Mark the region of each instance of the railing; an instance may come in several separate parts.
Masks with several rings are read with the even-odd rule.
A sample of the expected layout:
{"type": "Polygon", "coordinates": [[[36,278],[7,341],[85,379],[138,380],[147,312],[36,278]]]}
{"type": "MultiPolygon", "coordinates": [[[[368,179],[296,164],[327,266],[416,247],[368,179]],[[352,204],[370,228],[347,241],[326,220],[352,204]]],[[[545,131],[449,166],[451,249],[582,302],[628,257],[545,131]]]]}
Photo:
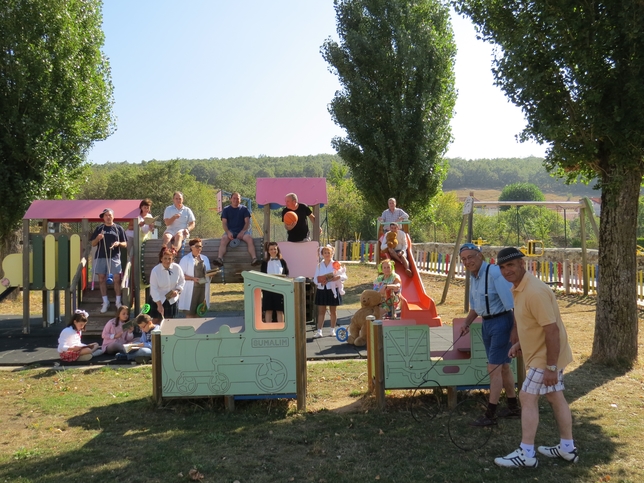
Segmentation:
{"type": "MultiPolygon", "coordinates": [[[[567,249],[545,249],[543,255],[538,257],[525,257],[527,270],[541,280],[566,293],[583,293],[583,272],[584,268],[581,262],[581,249],[569,248],[567,249]]],[[[429,243],[413,244],[413,251],[417,267],[420,272],[441,276],[447,276],[450,267],[451,259],[454,248],[453,244],[429,243]]],[[[350,261],[375,262],[375,251],[379,244],[375,241],[336,241],[336,259],[340,261],[350,261]]],[[[596,294],[599,274],[597,262],[597,250],[586,250],[589,262],[586,266],[589,282],[589,294],[596,294]]],[[[637,273],[637,285],[638,303],[644,305],[644,262],[640,261],[638,265],[643,265],[637,273]]],[[[495,247],[483,246],[483,253],[488,261],[494,262],[497,252],[504,247],[495,247]]],[[[458,259],[455,269],[455,277],[459,279],[465,279],[466,271],[458,259]]]]}

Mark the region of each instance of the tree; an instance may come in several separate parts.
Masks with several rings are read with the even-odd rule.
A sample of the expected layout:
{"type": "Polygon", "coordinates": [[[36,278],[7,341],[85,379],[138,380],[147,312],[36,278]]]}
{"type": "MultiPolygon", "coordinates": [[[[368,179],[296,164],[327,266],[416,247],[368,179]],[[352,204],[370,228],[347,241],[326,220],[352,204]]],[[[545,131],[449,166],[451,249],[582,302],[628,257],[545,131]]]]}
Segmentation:
{"type": "Polygon", "coordinates": [[[456,51],[447,8],[436,0],[334,0],[340,44],[328,38],[321,48],[322,57],[331,65],[330,70],[338,75],[343,88],[337,92],[329,107],[333,120],[347,131],[347,138],[334,137],[331,144],[350,168],[356,186],[374,210],[386,208],[388,198],[393,196],[407,212],[423,206],[438,192],[447,170],[442,157],[451,138],[450,123],[455,101],[453,65],[456,51]]]}
{"type": "Polygon", "coordinates": [[[93,142],[108,137],[113,129],[111,111],[113,100],[109,64],[101,52],[104,38],[101,28],[102,18],[100,0],[4,0],[0,9],[0,161],[3,179],[0,185],[0,239],[5,249],[30,203],[35,199],[59,197],[73,192],[75,179],[83,173],[82,165],[93,142]]]}
{"type": "MultiPolygon", "coordinates": [[[[539,188],[535,184],[524,182],[520,182],[516,183],[510,184],[503,189],[499,197],[498,201],[545,201],[545,197],[539,188]]],[[[500,211],[504,211],[508,210],[509,206],[502,206],[500,211]]]]}
{"type": "Polygon", "coordinates": [[[181,191],[184,195],[185,204],[192,209],[196,218],[196,226],[192,234],[201,237],[219,237],[224,233],[218,215],[214,210],[216,206],[215,190],[205,183],[197,181],[193,175],[186,172],[182,173],[178,159],[166,162],[153,161],[137,165],[126,164],[96,166],[85,180],[78,195],[78,199],[137,199],[150,198],[152,202],[152,214],[163,215],[165,207],[171,204],[174,191],[181,191]]]}
{"type": "Polygon", "coordinates": [[[470,16],[482,38],[497,46],[492,68],[497,82],[512,102],[521,107],[528,123],[520,138],[550,143],[545,163],[548,169],[571,179],[580,176],[588,180],[596,176],[601,189],[602,209],[599,240],[599,283],[592,359],[610,364],[625,363],[630,365],[637,359],[638,327],[636,296],[636,240],[638,197],[644,171],[644,85],[641,74],[644,70],[644,31],[641,27],[644,5],[640,0],[626,0],[619,2],[587,2],[532,0],[509,2],[497,0],[456,0],[458,10],[470,16]]]}

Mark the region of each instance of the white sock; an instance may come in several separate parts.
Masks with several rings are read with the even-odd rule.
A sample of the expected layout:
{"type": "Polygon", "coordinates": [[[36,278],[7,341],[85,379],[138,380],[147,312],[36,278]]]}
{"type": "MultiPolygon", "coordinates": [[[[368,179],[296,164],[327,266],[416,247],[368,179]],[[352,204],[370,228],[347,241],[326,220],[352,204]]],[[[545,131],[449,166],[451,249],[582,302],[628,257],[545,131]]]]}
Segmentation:
{"type": "Polygon", "coordinates": [[[534,445],[530,445],[522,443],[520,445],[521,448],[524,452],[525,456],[530,457],[528,458],[533,458],[535,455],[534,445]]]}
{"type": "Polygon", "coordinates": [[[560,446],[564,451],[568,452],[572,452],[575,448],[574,444],[574,440],[572,440],[560,439],[560,446]]]}
{"type": "Polygon", "coordinates": [[[121,298],[121,296],[116,296],[116,306],[119,307],[122,305],[121,298]]]}
{"type": "Polygon", "coordinates": [[[109,303],[108,296],[102,296],[103,302],[105,303],[109,303]]]}

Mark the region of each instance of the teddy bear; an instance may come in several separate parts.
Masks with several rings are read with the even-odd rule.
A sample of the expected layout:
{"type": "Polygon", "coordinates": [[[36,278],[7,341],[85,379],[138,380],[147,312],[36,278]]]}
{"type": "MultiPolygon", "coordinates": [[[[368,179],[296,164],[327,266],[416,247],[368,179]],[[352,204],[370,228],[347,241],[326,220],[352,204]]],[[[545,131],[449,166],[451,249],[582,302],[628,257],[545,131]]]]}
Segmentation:
{"type": "Polygon", "coordinates": [[[392,231],[388,231],[386,235],[386,241],[387,247],[391,249],[395,249],[398,244],[397,236],[396,232],[392,231]]]}
{"type": "Polygon", "coordinates": [[[381,310],[380,306],[382,297],[378,291],[369,289],[363,291],[360,297],[361,308],[352,316],[348,330],[349,333],[347,342],[356,346],[365,346],[367,334],[367,316],[372,315],[379,320],[381,316],[381,310]]]}

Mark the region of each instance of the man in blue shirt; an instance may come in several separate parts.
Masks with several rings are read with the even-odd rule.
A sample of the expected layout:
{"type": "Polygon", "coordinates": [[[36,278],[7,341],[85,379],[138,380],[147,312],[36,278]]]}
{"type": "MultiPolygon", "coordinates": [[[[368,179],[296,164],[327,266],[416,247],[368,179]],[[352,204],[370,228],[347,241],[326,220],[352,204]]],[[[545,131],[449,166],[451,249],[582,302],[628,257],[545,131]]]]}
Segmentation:
{"type": "Polygon", "coordinates": [[[256,266],[261,264],[256,255],[253,239],[250,234],[250,213],[246,206],[240,205],[241,199],[239,192],[232,192],[230,199],[231,204],[223,209],[221,216],[224,233],[221,240],[218,252],[218,258],[212,261],[215,266],[224,266],[223,257],[226,253],[228,244],[235,239],[243,241],[247,244],[248,250],[252,260],[251,265],[256,266]]]}
{"type": "Polygon", "coordinates": [[[500,410],[498,417],[520,417],[521,413],[517,403],[514,378],[510,366],[509,351],[512,345],[511,336],[514,325],[514,304],[511,290],[512,284],[504,279],[498,266],[486,263],[479,247],[471,243],[465,243],[460,248],[460,259],[470,276],[470,292],[469,297],[470,309],[462,329],[462,334],[469,332],[469,327],[479,315],[483,320],[482,336],[488,360],[488,370],[490,381],[490,391],[488,407],[485,413],[470,424],[474,426],[487,426],[496,424],[497,413],[496,412],[502,388],[505,388],[508,407],[500,410]]]}

